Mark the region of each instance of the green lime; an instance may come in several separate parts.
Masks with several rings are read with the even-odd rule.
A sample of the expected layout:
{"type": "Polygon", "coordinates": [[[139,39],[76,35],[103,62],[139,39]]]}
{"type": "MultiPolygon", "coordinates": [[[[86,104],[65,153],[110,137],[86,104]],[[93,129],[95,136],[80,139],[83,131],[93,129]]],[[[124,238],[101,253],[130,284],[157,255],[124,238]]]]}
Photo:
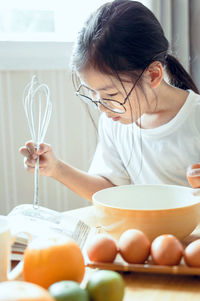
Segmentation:
{"type": "Polygon", "coordinates": [[[125,288],[124,282],[120,274],[116,272],[107,270],[99,270],[93,274],[92,275],[87,284],[86,288],[92,301],[122,301],[123,299],[125,288]]]}
{"type": "Polygon", "coordinates": [[[61,282],[57,282],[51,285],[48,290],[52,297],[57,301],[89,301],[89,299],[87,291],[81,288],[78,283],[77,283],[73,281],[59,281],[61,282]]]}

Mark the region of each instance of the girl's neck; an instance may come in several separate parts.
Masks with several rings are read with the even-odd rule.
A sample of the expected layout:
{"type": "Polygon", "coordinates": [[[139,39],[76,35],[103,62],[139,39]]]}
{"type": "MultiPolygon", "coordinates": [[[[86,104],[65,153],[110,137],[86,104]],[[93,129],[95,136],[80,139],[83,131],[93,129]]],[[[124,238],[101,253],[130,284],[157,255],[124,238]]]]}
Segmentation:
{"type": "Polygon", "coordinates": [[[164,124],[165,124],[174,118],[180,110],[184,104],[186,100],[189,93],[188,91],[177,88],[170,85],[163,81],[160,85],[155,91],[156,99],[153,100],[158,104],[155,107],[155,111],[147,113],[141,116],[140,121],[136,123],[141,125],[141,127],[145,129],[154,128],[158,127],[164,124]]]}

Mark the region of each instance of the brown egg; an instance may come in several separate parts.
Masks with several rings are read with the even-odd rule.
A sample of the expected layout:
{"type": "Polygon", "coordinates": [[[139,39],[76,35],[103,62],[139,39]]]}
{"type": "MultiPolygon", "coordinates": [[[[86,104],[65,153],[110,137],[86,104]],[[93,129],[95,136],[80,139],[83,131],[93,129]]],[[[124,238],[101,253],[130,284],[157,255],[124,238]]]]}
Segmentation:
{"type": "Polygon", "coordinates": [[[141,231],[136,229],[130,229],[126,231],[120,236],[120,238],[118,244],[118,246],[119,252],[124,260],[129,263],[136,263],[134,264],[144,263],[147,258],[148,258],[150,250],[150,242],[146,235],[141,231]]]}
{"type": "Polygon", "coordinates": [[[165,234],[159,236],[154,239],[151,245],[151,256],[154,263],[158,265],[170,265],[170,266],[179,264],[183,254],[183,247],[181,243],[175,236],[169,234],[165,234]]]}
{"type": "Polygon", "coordinates": [[[194,241],[187,246],[184,251],[184,260],[187,265],[193,267],[200,267],[200,239],[198,239],[194,241]]]}
{"type": "Polygon", "coordinates": [[[90,260],[96,262],[108,262],[112,263],[114,261],[117,254],[117,246],[115,240],[111,237],[105,234],[96,234],[87,246],[87,253],[90,260]]]}

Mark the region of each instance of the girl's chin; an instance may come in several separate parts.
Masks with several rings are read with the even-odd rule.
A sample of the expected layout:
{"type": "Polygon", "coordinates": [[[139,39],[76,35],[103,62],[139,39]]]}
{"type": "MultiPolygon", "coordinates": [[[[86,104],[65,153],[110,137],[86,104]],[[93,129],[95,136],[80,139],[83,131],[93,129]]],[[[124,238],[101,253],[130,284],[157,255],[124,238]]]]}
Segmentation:
{"type": "Polygon", "coordinates": [[[132,120],[120,118],[118,122],[119,122],[123,124],[131,124],[135,121],[132,120]]]}

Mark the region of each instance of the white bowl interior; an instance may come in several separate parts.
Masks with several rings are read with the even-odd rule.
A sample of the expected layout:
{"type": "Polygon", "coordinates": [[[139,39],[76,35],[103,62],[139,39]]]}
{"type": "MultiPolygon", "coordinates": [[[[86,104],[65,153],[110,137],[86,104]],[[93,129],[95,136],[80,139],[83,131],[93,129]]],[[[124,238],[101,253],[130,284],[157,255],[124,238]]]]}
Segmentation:
{"type": "Polygon", "coordinates": [[[126,185],[122,186],[118,186],[105,189],[97,192],[93,195],[93,199],[94,203],[101,204],[105,206],[116,208],[124,209],[141,210],[155,210],[170,209],[184,207],[195,204],[200,202],[200,197],[194,196],[191,188],[187,187],[172,185],[126,185]]]}

